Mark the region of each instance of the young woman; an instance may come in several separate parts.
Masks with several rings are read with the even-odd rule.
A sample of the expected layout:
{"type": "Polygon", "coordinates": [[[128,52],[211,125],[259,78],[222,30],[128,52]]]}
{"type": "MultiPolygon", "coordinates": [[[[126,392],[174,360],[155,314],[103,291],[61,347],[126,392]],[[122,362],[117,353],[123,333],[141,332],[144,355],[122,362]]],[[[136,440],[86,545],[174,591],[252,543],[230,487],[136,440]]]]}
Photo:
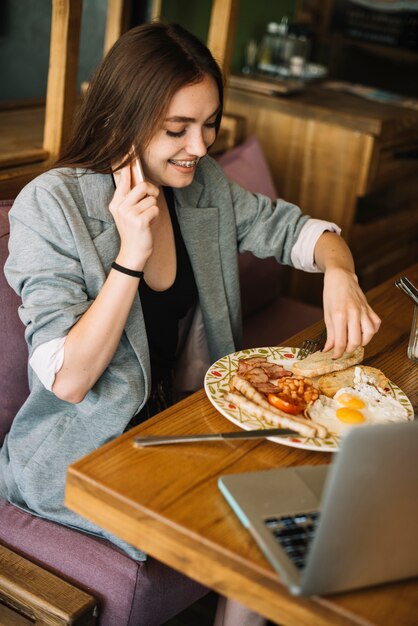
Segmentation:
{"type": "MultiPolygon", "coordinates": [[[[66,466],[75,460],[171,403],[179,380],[186,391],[202,383],[202,374],[211,362],[240,348],[241,328],[237,255],[244,250],[310,271],[324,271],[324,313],[328,336],[326,348],[337,356],[369,341],[381,322],[368,305],[358,284],[351,255],[335,225],[304,217],[296,206],[249,193],[226,179],[217,163],[206,154],[219,129],[223,103],[222,76],[207,47],[178,26],[153,23],[134,28],[119,39],[96,72],[76,121],[72,138],[56,168],[35,179],[20,193],[11,212],[10,255],[5,269],[8,280],[22,298],[21,312],[30,354],[30,396],[18,415],[0,453],[0,496],[23,508],[50,519],[106,536],[105,532],[64,508],[63,499],[66,466]],[[144,180],[137,174],[142,165],[144,180]]],[[[110,537],[136,559],[146,556],[117,539],[110,537]]]]}

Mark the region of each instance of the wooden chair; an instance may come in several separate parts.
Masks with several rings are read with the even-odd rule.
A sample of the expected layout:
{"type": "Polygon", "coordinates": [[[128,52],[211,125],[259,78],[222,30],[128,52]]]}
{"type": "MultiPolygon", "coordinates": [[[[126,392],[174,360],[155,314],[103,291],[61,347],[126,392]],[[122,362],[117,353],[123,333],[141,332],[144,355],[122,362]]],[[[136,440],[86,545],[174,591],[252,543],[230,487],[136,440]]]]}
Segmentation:
{"type": "Polygon", "coordinates": [[[0,112],[0,124],[2,121],[2,133],[6,146],[0,153],[0,199],[14,198],[22,187],[37,175],[48,168],[56,159],[69,133],[77,99],[76,84],[81,18],[83,0],[52,0],[51,32],[49,66],[45,109],[39,102],[37,106],[28,106],[24,104],[21,108],[0,112]],[[30,127],[29,135],[34,138],[31,146],[22,141],[16,147],[15,134],[24,135],[30,127]],[[43,136],[40,146],[38,140],[44,120],[43,136]],[[16,121],[10,130],[10,116],[16,121]]]}
{"type": "Polygon", "coordinates": [[[77,626],[89,626],[96,623],[97,603],[93,597],[62,579],[12,551],[4,546],[0,545],[0,623],[4,625],[17,626],[33,625],[40,626],[61,626],[67,624],[77,626]]]}

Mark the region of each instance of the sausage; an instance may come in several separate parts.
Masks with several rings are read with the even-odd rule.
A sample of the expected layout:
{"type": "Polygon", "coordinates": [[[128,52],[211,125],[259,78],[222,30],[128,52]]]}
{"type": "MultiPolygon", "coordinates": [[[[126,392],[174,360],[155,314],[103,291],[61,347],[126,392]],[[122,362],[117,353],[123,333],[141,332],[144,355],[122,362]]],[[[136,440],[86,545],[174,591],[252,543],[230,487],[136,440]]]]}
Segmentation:
{"type": "MultiPolygon", "coordinates": [[[[283,419],[292,420],[292,423],[298,423],[303,427],[309,426],[309,432],[314,433],[304,436],[311,437],[325,438],[329,432],[327,430],[323,425],[314,423],[301,416],[302,417],[291,417],[286,413],[272,406],[259,391],[252,386],[247,380],[235,374],[231,379],[230,390],[237,389],[246,399],[251,401],[257,406],[262,408],[274,416],[273,419],[274,423],[278,423],[278,418],[283,419]]],[[[289,426],[289,428],[294,428],[289,426]]],[[[297,430],[296,432],[301,432],[297,430]]]]}
{"type": "Polygon", "coordinates": [[[278,427],[290,429],[305,437],[309,437],[309,438],[317,436],[315,425],[305,420],[305,424],[301,422],[303,421],[283,413],[283,416],[279,415],[268,408],[259,405],[240,394],[228,392],[226,396],[227,400],[254,417],[260,418],[272,423],[278,427]]]}

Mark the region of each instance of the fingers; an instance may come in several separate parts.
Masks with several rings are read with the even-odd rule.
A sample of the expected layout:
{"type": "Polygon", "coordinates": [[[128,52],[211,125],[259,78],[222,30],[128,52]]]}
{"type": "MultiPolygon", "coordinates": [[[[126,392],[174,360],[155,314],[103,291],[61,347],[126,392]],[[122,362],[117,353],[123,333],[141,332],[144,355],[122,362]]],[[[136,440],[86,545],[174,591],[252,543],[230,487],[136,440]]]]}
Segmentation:
{"type": "Polygon", "coordinates": [[[338,358],[344,354],[348,349],[350,326],[349,322],[345,313],[341,312],[342,313],[334,313],[330,318],[327,324],[327,341],[324,348],[328,351],[333,349],[332,358],[338,358]]]}
{"type": "Polygon", "coordinates": [[[340,271],[334,268],[325,273],[324,284],[324,315],[327,331],[327,340],[324,347],[324,351],[332,351],[333,358],[339,358],[346,352],[352,352],[359,346],[367,345],[378,330],[381,322],[379,318],[369,305],[364,294],[359,286],[357,278],[352,272],[340,271]]]}
{"type": "Polygon", "coordinates": [[[381,324],[381,320],[373,310],[369,307],[368,314],[362,321],[362,338],[361,345],[367,345],[379,329],[381,324]]]}
{"type": "Polygon", "coordinates": [[[362,326],[361,319],[362,315],[360,311],[356,311],[351,314],[348,320],[347,327],[347,340],[345,348],[345,351],[350,353],[360,346],[362,342],[362,326]]]}
{"type": "Polygon", "coordinates": [[[363,346],[367,345],[379,329],[381,322],[380,318],[377,316],[367,303],[364,304],[358,315],[353,314],[349,320],[347,342],[346,351],[351,352],[361,345],[363,346]]]}
{"type": "Polygon", "coordinates": [[[132,171],[132,164],[130,163],[119,170],[116,179],[116,188],[114,196],[117,202],[121,202],[125,198],[129,197],[129,201],[137,202],[142,198],[148,195],[158,197],[159,193],[159,188],[147,181],[141,181],[135,184],[135,178],[132,171]]]}
{"type": "Polygon", "coordinates": [[[323,350],[325,352],[327,352],[334,348],[335,337],[334,332],[334,327],[331,319],[327,320],[325,317],[327,336],[326,341],[323,350]]]}
{"type": "Polygon", "coordinates": [[[332,358],[340,358],[345,352],[350,353],[354,351],[360,345],[364,346],[368,344],[380,327],[381,320],[368,305],[359,311],[353,311],[349,314],[333,314],[326,322],[327,334],[327,338],[323,351],[328,351],[333,350],[332,358]]]}
{"type": "Polygon", "coordinates": [[[114,198],[119,202],[128,194],[131,188],[131,171],[130,166],[126,166],[119,170],[119,175],[115,174],[116,190],[115,188],[114,198]]]}
{"type": "Polygon", "coordinates": [[[127,215],[131,213],[134,215],[138,215],[143,212],[156,205],[159,190],[149,183],[142,183],[130,190],[126,195],[116,191],[109,205],[109,209],[115,219],[123,214],[127,215]]]}

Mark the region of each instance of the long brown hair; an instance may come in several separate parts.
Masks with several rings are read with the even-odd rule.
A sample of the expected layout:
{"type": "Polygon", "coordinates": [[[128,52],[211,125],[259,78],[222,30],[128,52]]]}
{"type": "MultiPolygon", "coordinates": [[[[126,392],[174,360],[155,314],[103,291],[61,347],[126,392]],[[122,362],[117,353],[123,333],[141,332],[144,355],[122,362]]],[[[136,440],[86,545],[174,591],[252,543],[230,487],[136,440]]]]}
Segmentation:
{"type": "Polygon", "coordinates": [[[120,167],[127,164],[131,159],[132,144],[138,155],[142,153],[156,131],[161,125],[173,96],[181,87],[199,82],[208,74],[214,79],[219,90],[220,108],[216,123],[216,131],[218,131],[222,114],[223,98],[223,81],[220,69],[207,47],[197,38],[177,24],[165,24],[154,22],[136,27],[128,31],[116,42],[95,72],[84,99],[76,116],[71,137],[55,166],[82,167],[106,174],[111,171],[111,163],[120,163],[120,167]]]}

